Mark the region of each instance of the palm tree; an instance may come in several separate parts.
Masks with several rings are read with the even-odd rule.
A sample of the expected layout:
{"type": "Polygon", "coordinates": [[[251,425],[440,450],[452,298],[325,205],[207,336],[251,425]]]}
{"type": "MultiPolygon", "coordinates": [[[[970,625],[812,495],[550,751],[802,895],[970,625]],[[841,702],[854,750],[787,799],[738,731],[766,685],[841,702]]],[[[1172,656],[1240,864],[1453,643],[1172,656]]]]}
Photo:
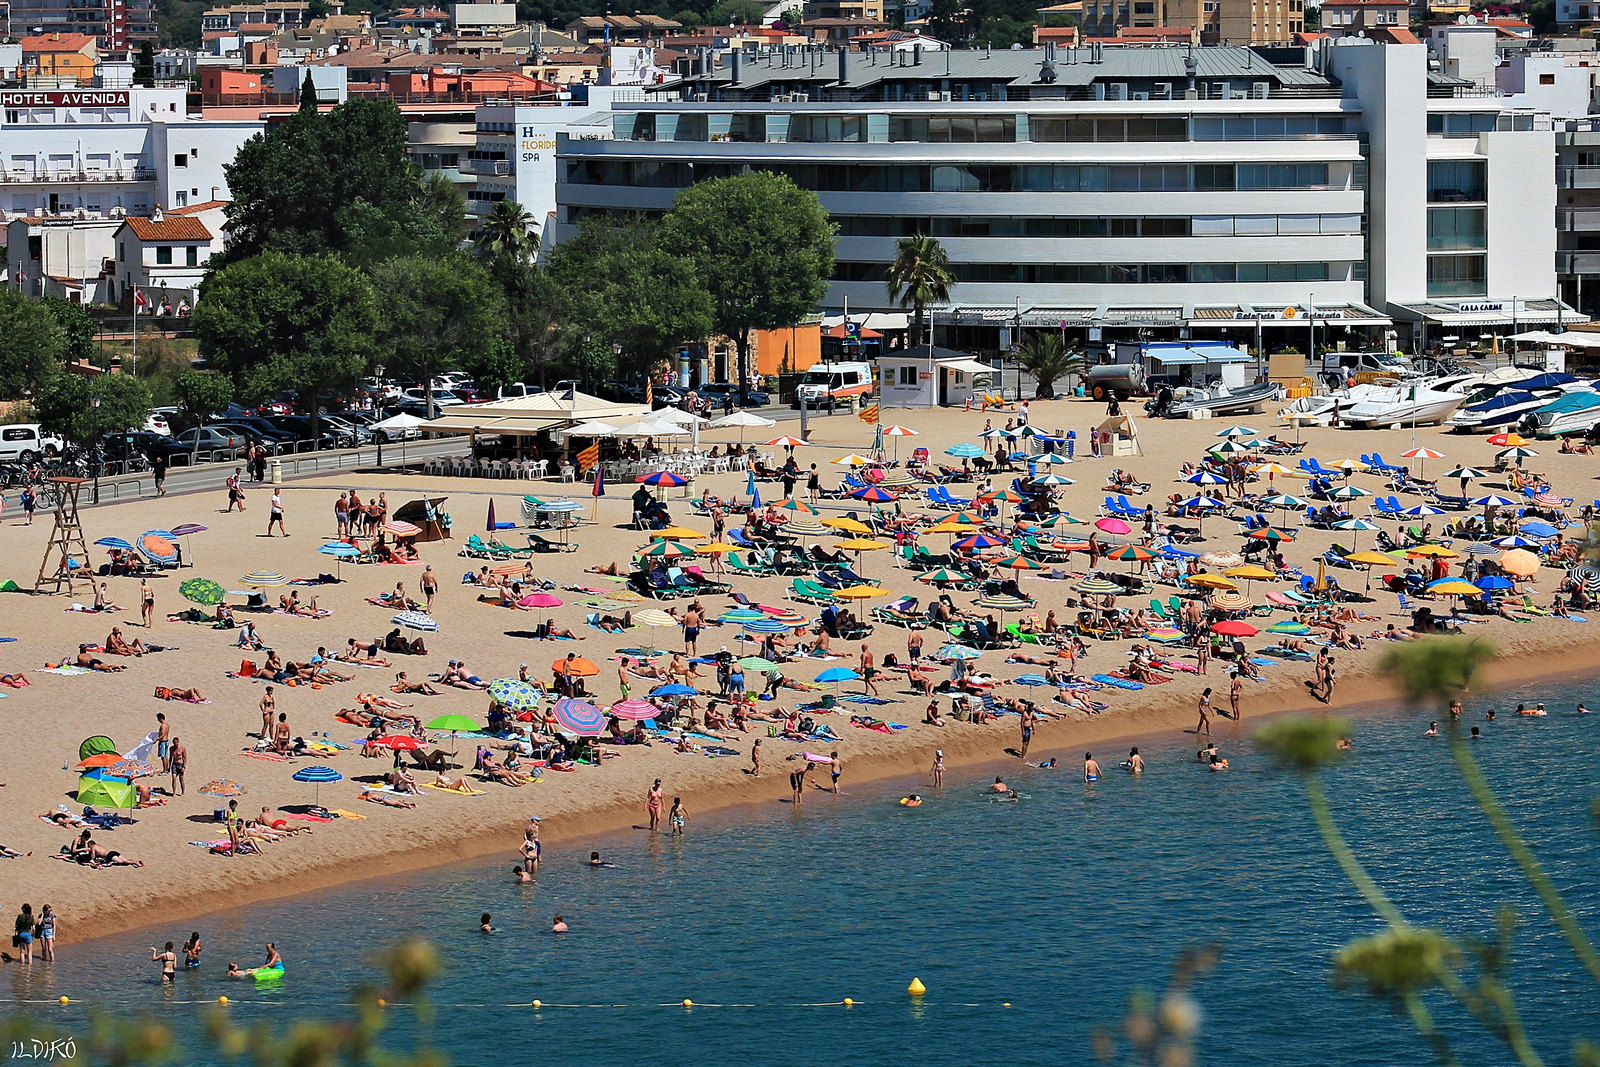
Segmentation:
{"type": "Polygon", "coordinates": [[[533,229],[535,218],[517,203],[508,198],[495,203],[489,215],[483,219],[473,238],[473,250],[476,255],[493,263],[507,256],[515,264],[531,258],[537,253],[540,243],[539,236],[533,229]]]}
{"type": "Polygon", "coordinates": [[[1059,331],[1036,332],[1028,338],[1017,355],[1018,363],[1036,379],[1036,399],[1055,399],[1054,383],[1061,377],[1081,371],[1083,360],[1081,354],[1067,348],[1059,331]]]}
{"type": "Polygon", "coordinates": [[[921,338],[926,306],[930,304],[948,302],[956,280],[949,269],[948,255],[937,238],[919,234],[899,240],[895,259],[888,268],[886,279],[890,299],[903,308],[909,306],[913,309],[913,343],[921,338]]]}

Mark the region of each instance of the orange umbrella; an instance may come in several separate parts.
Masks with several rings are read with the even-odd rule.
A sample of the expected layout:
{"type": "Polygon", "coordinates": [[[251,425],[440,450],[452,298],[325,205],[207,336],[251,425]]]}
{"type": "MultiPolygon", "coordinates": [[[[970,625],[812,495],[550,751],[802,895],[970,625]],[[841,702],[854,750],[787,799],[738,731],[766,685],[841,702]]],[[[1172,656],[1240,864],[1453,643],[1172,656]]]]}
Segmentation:
{"type": "Polygon", "coordinates": [[[123,761],[123,757],[115,752],[109,752],[91,756],[81,761],[77,766],[83,768],[92,768],[112,766],[123,761]]]}
{"type": "Polygon", "coordinates": [[[526,563],[513,563],[509,564],[504,564],[491,570],[490,574],[499,575],[508,575],[527,572],[530,568],[530,565],[526,563]]]}
{"type": "Polygon", "coordinates": [[[1515,549],[1504,553],[1497,562],[1502,569],[1516,576],[1526,578],[1536,573],[1541,564],[1539,557],[1525,550],[1515,549]]]}
{"type": "Polygon", "coordinates": [[[599,668],[592,661],[575,655],[555,660],[551,669],[556,673],[573,677],[595,676],[599,674],[599,668]]]}

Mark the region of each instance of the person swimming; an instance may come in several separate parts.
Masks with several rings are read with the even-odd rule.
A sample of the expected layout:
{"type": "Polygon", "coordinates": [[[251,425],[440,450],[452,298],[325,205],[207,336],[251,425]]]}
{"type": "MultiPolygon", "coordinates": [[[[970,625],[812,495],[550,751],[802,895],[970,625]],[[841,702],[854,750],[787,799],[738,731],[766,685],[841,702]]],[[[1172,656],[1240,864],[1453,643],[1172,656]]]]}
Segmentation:
{"type": "Polygon", "coordinates": [[[1588,714],[1589,712],[1585,704],[1580,702],[1576,707],[1576,713],[1580,715],[1588,714]]]}
{"type": "Polygon", "coordinates": [[[915,807],[920,805],[923,801],[919,794],[911,794],[898,800],[900,805],[910,807],[915,807]]]}
{"type": "Polygon", "coordinates": [[[551,931],[554,934],[564,933],[568,931],[568,925],[566,924],[562,915],[559,914],[553,917],[551,931]]]}
{"type": "Polygon", "coordinates": [[[1098,780],[1101,776],[1101,771],[1100,767],[1093,757],[1091,752],[1086,752],[1084,759],[1084,776],[1086,782],[1093,782],[1098,780]]]}
{"type": "Polygon", "coordinates": [[[1007,792],[1007,787],[1001,776],[997,776],[992,784],[989,788],[991,792],[998,793],[1003,793],[1007,792]]]}
{"type": "Polygon", "coordinates": [[[1480,740],[1481,736],[1479,728],[1475,726],[1471,728],[1469,740],[1480,740]]]}
{"type": "Polygon", "coordinates": [[[491,914],[486,912],[481,914],[480,919],[480,932],[487,934],[497,932],[491,925],[491,914]]]}
{"type": "Polygon", "coordinates": [[[1041,762],[1036,766],[1040,769],[1056,769],[1058,765],[1057,758],[1052,756],[1050,759],[1041,762]]]}
{"type": "Polygon", "coordinates": [[[1225,771],[1229,769],[1229,764],[1227,760],[1215,754],[1210,757],[1209,766],[1209,770],[1214,771],[1225,771]]]}
{"type": "Polygon", "coordinates": [[[1217,755],[1217,750],[1214,742],[1209,742],[1204,748],[1197,752],[1196,760],[1203,763],[1208,762],[1217,755]]]}
{"type": "Polygon", "coordinates": [[[1427,737],[1439,737],[1439,731],[1437,721],[1431,721],[1428,729],[1423,736],[1427,737]]]}
{"type": "Polygon", "coordinates": [[[1145,767],[1145,763],[1139,752],[1138,747],[1134,746],[1130,750],[1128,758],[1123,765],[1132,774],[1138,775],[1143,773],[1145,767]]]}

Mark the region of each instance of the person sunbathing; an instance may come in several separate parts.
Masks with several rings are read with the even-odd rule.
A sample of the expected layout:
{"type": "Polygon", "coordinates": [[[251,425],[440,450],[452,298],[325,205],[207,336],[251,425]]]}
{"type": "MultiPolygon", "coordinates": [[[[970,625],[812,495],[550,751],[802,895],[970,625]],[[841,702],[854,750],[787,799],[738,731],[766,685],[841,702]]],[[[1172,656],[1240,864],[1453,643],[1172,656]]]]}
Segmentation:
{"type": "Polygon", "coordinates": [[[77,828],[89,825],[81,816],[62,810],[43,813],[39,817],[65,828],[77,828]]]}
{"type": "Polygon", "coordinates": [[[392,666],[391,660],[376,655],[377,648],[376,644],[366,645],[359,645],[354,637],[348,639],[346,650],[335,658],[342,661],[373,666],[392,666]]]}
{"type": "Polygon", "coordinates": [[[104,866],[128,866],[141,867],[145,866],[145,862],[141,860],[132,860],[125,858],[118,850],[106,850],[91,839],[87,842],[88,846],[89,857],[94,864],[104,866]]]}
{"type": "Polygon", "coordinates": [[[1055,663],[1053,659],[1021,653],[1013,653],[1007,657],[1006,663],[1018,663],[1043,666],[1051,666],[1055,663]]]}
{"type": "Polygon", "coordinates": [[[395,766],[388,776],[390,785],[396,793],[416,794],[420,792],[419,787],[414,777],[409,774],[403,767],[395,766]]]}
{"type": "Polygon", "coordinates": [[[389,750],[384,746],[377,743],[383,732],[377,728],[373,728],[364,740],[360,754],[366,758],[377,758],[387,755],[389,750]]]}
{"type": "Polygon", "coordinates": [[[90,654],[86,644],[80,644],[78,654],[75,660],[76,666],[96,671],[107,672],[120,672],[126,668],[121,665],[111,665],[90,654]]]}
{"type": "Polygon", "coordinates": [[[460,689],[479,691],[488,689],[490,685],[477,676],[468,674],[463,662],[451,660],[445,672],[441,675],[439,680],[441,684],[460,689]]]}
{"type": "Polygon", "coordinates": [[[397,672],[397,683],[390,688],[397,693],[408,694],[439,695],[439,691],[428,682],[412,682],[408,680],[407,672],[397,672]]]}
{"type": "Polygon", "coordinates": [[[96,591],[94,601],[94,610],[106,612],[119,610],[118,606],[111,600],[105,582],[101,582],[96,591]]]}
{"type": "Polygon", "coordinates": [[[365,791],[360,795],[359,799],[396,808],[417,808],[416,802],[369,791],[365,791]]]}
{"type": "Polygon", "coordinates": [[[384,646],[386,651],[415,655],[426,655],[427,651],[422,637],[418,637],[409,641],[401,635],[401,630],[397,627],[385,637],[384,646]]]}
{"type": "Polygon", "coordinates": [[[614,561],[603,567],[594,567],[586,568],[586,573],[609,576],[625,576],[629,574],[630,570],[614,561]]]}
{"type": "Polygon", "coordinates": [[[105,648],[108,653],[125,656],[141,656],[150,650],[143,644],[141,639],[136,638],[131,642],[126,640],[119,627],[113,627],[105,642],[105,648]]]}
{"type": "Polygon", "coordinates": [[[197,688],[182,688],[175,686],[159,687],[156,691],[156,696],[162,699],[186,701],[192,703],[204,703],[208,702],[197,688]]]}
{"type": "Polygon", "coordinates": [[[31,685],[31,683],[22,672],[16,672],[14,673],[0,673],[0,683],[9,687],[16,688],[31,685]]]}
{"type": "MultiPolygon", "coordinates": [[[[503,766],[489,754],[485,753],[481,761],[481,768],[490,780],[516,787],[524,785],[530,780],[527,776],[520,775],[503,766]]],[[[552,767],[556,766],[554,756],[552,762],[552,767]]]]}
{"type": "MultiPolygon", "coordinates": [[[[385,698],[378,694],[370,693],[357,694],[357,702],[370,712],[376,709],[402,709],[412,707],[412,705],[398,703],[389,698],[385,698]]],[[[399,677],[404,677],[403,671],[399,677]]]]}
{"type": "Polygon", "coordinates": [[[470,795],[473,791],[464,777],[452,778],[440,771],[437,775],[433,784],[435,788],[443,790],[456,792],[470,795]]]}
{"type": "Polygon", "coordinates": [[[608,614],[604,614],[597,619],[595,625],[604,632],[612,634],[620,633],[627,629],[630,624],[626,618],[621,618],[608,614]]]}

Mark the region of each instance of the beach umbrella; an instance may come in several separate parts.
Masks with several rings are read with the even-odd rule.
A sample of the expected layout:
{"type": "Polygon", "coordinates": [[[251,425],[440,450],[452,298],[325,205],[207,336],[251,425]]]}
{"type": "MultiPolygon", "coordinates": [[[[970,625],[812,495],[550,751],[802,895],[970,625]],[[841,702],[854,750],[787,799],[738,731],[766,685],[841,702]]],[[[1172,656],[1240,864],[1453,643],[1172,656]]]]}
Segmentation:
{"type": "Polygon", "coordinates": [[[608,711],[611,716],[623,721],[646,721],[654,718],[659,712],[655,705],[646,700],[635,698],[630,698],[613,705],[608,711]]]}
{"type": "Polygon", "coordinates": [[[1228,568],[1242,565],[1245,561],[1242,555],[1237,552],[1214,550],[1202,554],[1199,558],[1199,562],[1204,566],[1214,567],[1225,570],[1228,568]]]}
{"type": "Polygon", "coordinates": [[[1228,439],[1208,450],[1215,454],[1234,454],[1254,451],[1253,444],[1242,443],[1233,439],[1228,439]]]}
{"type": "Polygon", "coordinates": [[[1514,549],[1504,553],[1500,558],[1497,564],[1505,571],[1516,576],[1526,578],[1536,573],[1541,564],[1539,557],[1523,549],[1514,549]]]}
{"type": "Polygon", "coordinates": [[[806,620],[802,618],[800,621],[790,621],[786,619],[769,618],[745,622],[742,627],[749,632],[765,634],[769,633],[774,634],[783,633],[806,624],[806,620]]]}
{"type": "Polygon", "coordinates": [[[952,518],[948,518],[927,529],[923,533],[932,534],[957,534],[972,533],[976,528],[975,524],[958,522],[952,518]]]}
{"type": "Polygon", "coordinates": [[[1519,467],[1523,458],[1537,457],[1540,453],[1530,448],[1519,446],[1515,446],[1496,453],[1496,459],[1514,459],[1519,467]]]}
{"type": "Polygon", "coordinates": [[[1307,472],[1287,467],[1274,461],[1251,468],[1253,473],[1269,475],[1269,480],[1278,475],[1307,478],[1312,476],[1307,472]]]}
{"type": "Polygon", "coordinates": [[[1236,425],[1215,432],[1214,436],[1221,438],[1233,438],[1248,437],[1253,438],[1258,436],[1258,432],[1250,428],[1242,426],[1236,425]]]}
{"type": "Polygon", "coordinates": [[[246,793],[245,787],[235,781],[226,779],[218,779],[209,781],[197,791],[205,795],[225,798],[240,796],[246,793]]]}
{"type": "Polygon", "coordinates": [[[656,487],[677,487],[687,484],[687,479],[669,470],[664,470],[637,477],[635,482],[656,487]]]}
{"type": "Polygon", "coordinates": [[[1117,583],[1102,578],[1088,577],[1075,582],[1071,587],[1076,592],[1089,595],[1121,595],[1125,593],[1125,589],[1117,583]]]}
{"type": "Polygon", "coordinates": [[[1201,485],[1209,485],[1226,484],[1228,480],[1208,470],[1202,469],[1182,480],[1186,482],[1201,485]]]}
{"type": "Polygon", "coordinates": [[[897,499],[895,495],[875,485],[852,491],[849,495],[852,498],[861,500],[871,503],[888,503],[893,502],[897,499]]]}
{"type": "Polygon", "coordinates": [[[107,536],[99,539],[92,544],[110,549],[117,549],[126,552],[136,551],[135,546],[126,540],[118,537],[107,536]]]}
{"type": "Polygon", "coordinates": [[[856,519],[846,516],[839,516],[821,520],[822,525],[838,530],[853,534],[868,535],[872,534],[872,528],[856,519]]]}
{"type": "Polygon", "coordinates": [[[226,592],[222,586],[213,580],[202,578],[191,578],[179,584],[179,593],[185,599],[203,606],[215,606],[225,598],[226,592]]]}
{"type": "Polygon", "coordinates": [[[1474,583],[1478,588],[1488,591],[1494,591],[1514,588],[1514,582],[1502,576],[1496,575],[1479,577],[1474,583]]]}
{"type": "Polygon", "coordinates": [[[1458,479],[1464,482],[1469,479],[1479,479],[1488,477],[1488,473],[1469,466],[1458,466],[1441,476],[1445,478],[1458,479]]]}
{"type": "Polygon", "coordinates": [[[1243,593],[1233,590],[1224,590],[1213,593],[1209,600],[1210,605],[1213,609],[1230,612],[1247,611],[1252,607],[1252,600],[1243,593]]]}
{"type": "Polygon", "coordinates": [[[1460,557],[1461,553],[1440,545],[1432,544],[1425,544],[1401,550],[1409,556],[1447,559],[1460,557]]]}
{"type": "Polygon", "coordinates": [[[424,747],[425,743],[417,738],[407,735],[394,734],[381,737],[372,742],[372,744],[398,751],[417,751],[424,747]]]}
{"type": "Polygon", "coordinates": [[[1201,495],[1197,495],[1181,502],[1182,507],[1206,510],[1227,507],[1226,503],[1219,499],[1201,495]]]}
{"type": "Polygon", "coordinates": [[[1486,443],[1498,446],[1520,447],[1529,444],[1528,440],[1515,432],[1503,432],[1491,436],[1486,439],[1486,443]]]}
{"type": "Polygon", "coordinates": [[[76,801],[81,805],[115,809],[126,808],[131,809],[137,805],[137,794],[131,782],[112,778],[101,778],[82,776],[79,781],[76,793],[76,801]]]}
{"type": "Polygon", "coordinates": [[[114,751],[98,752],[80,760],[76,767],[87,769],[99,769],[114,765],[122,761],[124,757],[114,751]]]}
{"type": "Polygon", "coordinates": [[[1050,466],[1057,465],[1066,465],[1075,462],[1070,458],[1059,452],[1040,453],[1030,458],[1029,462],[1036,466],[1041,464],[1050,466]]]}
{"type": "Polygon", "coordinates": [[[1130,544],[1120,547],[1108,552],[1105,557],[1111,560],[1133,562],[1145,562],[1155,558],[1155,554],[1141,546],[1130,544]]]}
{"type": "Polygon", "coordinates": [[[721,542],[715,542],[695,547],[696,555],[721,555],[741,550],[738,546],[721,542]]]}
{"type": "Polygon", "coordinates": [[[1445,514],[1444,510],[1428,505],[1418,505],[1404,510],[1403,509],[1402,514],[1415,517],[1428,516],[1436,516],[1445,514]]]}
{"type": "Polygon", "coordinates": [[[791,538],[797,538],[811,536],[826,536],[831,531],[814,518],[806,517],[800,517],[786,522],[779,528],[782,533],[791,538]]]}
{"type": "Polygon", "coordinates": [[[991,428],[981,432],[977,435],[981,438],[989,440],[1002,439],[1015,439],[1017,435],[1016,431],[1007,429],[1000,427],[991,427],[991,428]]]}
{"type": "Polygon", "coordinates": [[[691,696],[696,694],[697,690],[689,686],[675,683],[671,683],[656,688],[649,693],[649,697],[664,697],[691,696]]]}
{"type": "Polygon", "coordinates": [[[1528,521],[1521,524],[1520,528],[1523,533],[1533,537],[1542,538],[1555,537],[1558,531],[1553,525],[1538,521],[1528,521]]]}
{"type": "Polygon", "coordinates": [[[1489,494],[1471,499],[1470,503],[1475,506],[1490,507],[1507,507],[1516,506],[1518,501],[1504,496],[1493,494],[1489,494]]]}
{"type": "Polygon", "coordinates": [[[1331,499],[1344,501],[1373,495],[1371,491],[1347,484],[1334,489],[1328,494],[1331,499]]]}
{"type": "Polygon", "coordinates": [[[708,535],[699,531],[679,525],[673,525],[657,531],[652,531],[648,534],[651,540],[677,540],[706,538],[708,535]]]}
{"type": "Polygon", "coordinates": [[[448,731],[453,733],[478,731],[480,727],[473,719],[457,714],[446,714],[436,718],[424,725],[426,729],[442,731],[448,731]]]}
{"type": "Polygon", "coordinates": [[[1062,486],[1076,484],[1075,480],[1051,473],[1042,475],[1035,475],[1030,480],[1034,485],[1051,486],[1062,486]]]}
{"type": "Polygon", "coordinates": [[[1425,461],[1429,459],[1440,459],[1445,458],[1445,454],[1423,446],[1419,446],[1402,453],[1402,458],[1419,460],[1419,473],[1425,469],[1425,461]]]}
{"type": "Polygon", "coordinates": [[[862,676],[852,669],[841,667],[835,667],[824,670],[815,677],[814,681],[823,684],[838,684],[850,681],[859,680],[862,676]]]}
{"type": "Polygon", "coordinates": [[[559,658],[552,663],[551,668],[554,673],[568,677],[590,677],[598,675],[600,668],[590,660],[570,653],[567,657],[559,658]]]}
{"type": "Polygon", "coordinates": [[[839,457],[831,461],[834,465],[844,465],[853,467],[871,465],[875,462],[871,459],[854,453],[850,453],[839,457]]]}
{"type": "Polygon", "coordinates": [[[423,612],[413,611],[402,611],[391,618],[391,623],[408,629],[431,633],[438,631],[438,624],[431,616],[423,612]]]}
{"type": "Polygon", "coordinates": [[[1370,566],[1387,567],[1398,567],[1398,561],[1383,553],[1372,551],[1363,551],[1361,552],[1353,552],[1343,558],[1348,562],[1370,566]]]}
{"type": "Polygon", "coordinates": [[[509,711],[526,711],[534,709],[539,705],[541,697],[539,689],[530,683],[517,678],[501,678],[491,682],[488,691],[490,698],[509,711]]]}
{"type": "Polygon", "coordinates": [[[1115,535],[1124,535],[1131,532],[1131,527],[1121,519],[1113,517],[1104,517],[1095,521],[1094,525],[1100,530],[1115,535]]]}
{"type": "Polygon", "coordinates": [[[664,626],[679,626],[679,621],[668,613],[658,608],[649,608],[634,613],[631,620],[635,626],[642,625],[648,627],[650,631],[650,649],[644,651],[651,653],[655,652],[655,635],[657,627],[664,626]]]}
{"type": "Polygon", "coordinates": [[[1310,627],[1305,624],[1292,620],[1281,620],[1267,627],[1266,632],[1275,634],[1294,635],[1303,635],[1310,632],[1310,627]]]}
{"type": "Polygon", "coordinates": [[[946,455],[956,458],[964,458],[968,459],[984,457],[988,454],[981,448],[975,445],[963,442],[944,450],[946,455]]]}
{"type": "Polygon", "coordinates": [[[1569,568],[1568,575],[1571,579],[1580,583],[1585,592],[1592,594],[1600,593],[1600,569],[1591,564],[1579,564],[1569,568]]]}
{"type": "Polygon", "coordinates": [[[949,644],[940,649],[935,658],[943,660],[967,660],[979,658],[982,654],[979,650],[970,646],[958,644],[949,644]]]}
{"type": "Polygon", "coordinates": [[[549,593],[539,592],[525,595],[516,602],[520,607],[537,608],[550,608],[562,606],[564,602],[559,598],[549,593]]]}
{"type": "Polygon", "coordinates": [[[1227,577],[1235,579],[1243,578],[1248,581],[1273,579],[1278,577],[1277,573],[1255,564],[1246,564],[1225,571],[1227,577]]]}
{"type": "Polygon", "coordinates": [[[1008,594],[996,592],[982,595],[975,599],[975,604],[979,606],[1003,611],[1015,611],[1027,609],[1033,606],[1032,601],[1008,594]]]}
{"type": "Polygon", "coordinates": [[[414,537],[421,533],[421,528],[409,522],[402,520],[390,520],[382,524],[380,529],[398,538],[414,537]]]}
{"type": "Polygon", "coordinates": [[[323,544],[317,549],[318,553],[334,557],[336,561],[336,576],[342,579],[342,561],[347,558],[355,558],[361,555],[360,550],[347,542],[336,541],[323,544]]]}
{"type": "Polygon", "coordinates": [[[770,427],[776,425],[775,420],[770,420],[741,409],[723,417],[713,420],[708,424],[710,428],[751,427],[770,427]]]}
{"type": "Polygon", "coordinates": [[[789,447],[804,446],[810,443],[799,438],[787,435],[782,435],[763,443],[768,446],[784,446],[789,447]]]}
{"type": "Polygon", "coordinates": [[[1498,555],[1500,550],[1490,545],[1481,543],[1473,543],[1462,550],[1465,554],[1475,556],[1485,556],[1498,555]]]}
{"type": "Polygon", "coordinates": [[[1145,637],[1149,640],[1165,644],[1181,642],[1186,636],[1181,630],[1167,626],[1152,628],[1146,632],[1145,637]]]}
{"type": "Polygon", "coordinates": [[[696,555],[693,547],[681,544],[674,541],[663,540],[654,542],[640,549],[634,554],[638,557],[661,558],[679,558],[696,555]]]}
{"type": "Polygon", "coordinates": [[[1465,595],[1469,596],[1480,595],[1484,592],[1477,586],[1462,579],[1456,578],[1445,578],[1431,583],[1426,587],[1429,591],[1443,595],[1465,595]]]}
{"type": "Polygon", "coordinates": [[[1293,543],[1296,539],[1293,534],[1288,531],[1274,528],[1252,530],[1246,537],[1253,540],[1265,541],[1271,544],[1288,543],[1293,543]]]}
{"type": "Polygon", "coordinates": [[[1014,684],[1020,684],[1031,687],[1043,686],[1051,683],[1043,676],[1033,673],[1027,673],[1011,680],[1014,684]]]}
{"type": "Polygon", "coordinates": [[[917,580],[932,584],[943,583],[961,583],[973,580],[971,575],[941,567],[937,569],[917,576],[917,580]]]}
{"type": "MultiPolygon", "coordinates": [[[[1338,521],[1333,524],[1334,529],[1358,533],[1364,531],[1377,531],[1381,529],[1376,523],[1364,518],[1348,518],[1338,521]]],[[[1358,537],[1353,537],[1352,542],[1352,549],[1358,542],[1358,537]]]]}
{"type": "Polygon", "coordinates": [[[257,588],[277,587],[287,585],[289,581],[280,572],[252,572],[243,576],[240,580],[241,584],[257,588]]]}
{"type": "Polygon", "coordinates": [[[1187,577],[1183,580],[1189,585],[1205,589],[1224,589],[1229,590],[1237,588],[1236,582],[1220,575],[1201,573],[1187,577]]]}
{"type": "Polygon", "coordinates": [[[838,542],[836,548],[857,553],[886,549],[891,547],[888,543],[869,538],[853,538],[838,542]]]}
{"type": "Polygon", "coordinates": [[[1277,494],[1266,497],[1262,503],[1271,506],[1281,508],[1285,510],[1302,510],[1309,506],[1307,501],[1291,495],[1277,494]]]}
{"type": "Polygon", "coordinates": [[[866,599],[892,595],[892,591],[886,588],[865,584],[861,584],[833,591],[835,597],[845,599],[866,599]]]}
{"type": "Polygon", "coordinates": [[[738,663],[744,670],[762,673],[766,673],[781,669],[780,665],[760,656],[750,656],[739,658],[738,663]]]}
{"type": "Polygon", "coordinates": [[[919,484],[917,478],[907,470],[903,468],[896,468],[889,471],[877,484],[886,488],[898,489],[919,484]]]}
{"type": "Polygon", "coordinates": [[[593,704],[576,698],[561,698],[552,706],[551,714],[560,726],[580,737],[598,736],[603,732],[607,719],[607,714],[593,704]]]}
{"type": "Polygon", "coordinates": [[[1033,571],[1045,569],[1044,565],[1021,554],[999,560],[994,566],[1007,568],[1017,571],[1033,571]]]}
{"type": "Polygon", "coordinates": [[[305,783],[314,783],[316,788],[316,802],[320,807],[320,784],[331,783],[342,780],[344,776],[333,768],[321,765],[302,768],[291,776],[292,780],[305,783]]]}
{"type": "Polygon", "coordinates": [[[819,514],[816,508],[812,507],[804,502],[793,498],[789,498],[775,505],[780,510],[787,511],[794,514],[812,516],[819,514]]]}
{"type": "Polygon", "coordinates": [[[973,551],[1007,545],[1007,540],[993,537],[986,534],[978,533],[956,542],[952,547],[965,551],[973,551]]]}
{"type": "Polygon", "coordinates": [[[719,621],[727,623],[741,623],[759,620],[767,617],[765,613],[758,609],[745,607],[736,607],[725,612],[720,616],[719,621]]]}
{"type": "MultiPolygon", "coordinates": [[[[1211,627],[1212,632],[1226,636],[1245,637],[1255,636],[1260,632],[1257,628],[1243,621],[1230,619],[1214,623],[1211,627]]],[[[1218,594],[1224,596],[1229,594],[1218,594]]]]}

